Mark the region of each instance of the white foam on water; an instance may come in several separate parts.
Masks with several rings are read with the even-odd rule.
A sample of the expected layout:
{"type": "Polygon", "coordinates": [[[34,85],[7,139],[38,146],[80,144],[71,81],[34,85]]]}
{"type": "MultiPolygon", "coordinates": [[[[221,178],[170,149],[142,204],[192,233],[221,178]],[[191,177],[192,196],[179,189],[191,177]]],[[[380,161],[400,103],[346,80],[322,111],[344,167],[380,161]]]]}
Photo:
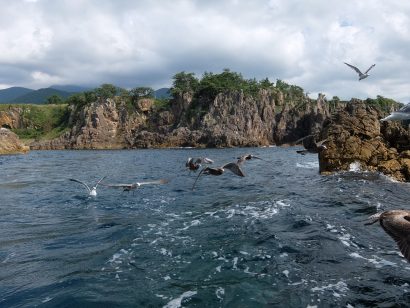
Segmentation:
{"type": "Polygon", "coordinates": [[[289,270],[285,270],[281,272],[284,274],[288,279],[289,277],[289,270]]]}
{"type": "Polygon", "coordinates": [[[356,162],[351,163],[349,166],[349,171],[354,172],[360,172],[362,171],[360,162],[354,161],[356,162]]]}
{"type": "Polygon", "coordinates": [[[234,257],[233,260],[233,269],[237,269],[238,257],[234,257]]]}
{"type": "Polygon", "coordinates": [[[160,252],[162,255],[172,257],[172,252],[164,248],[162,248],[161,247],[160,252]]]}
{"type": "Polygon", "coordinates": [[[343,296],[345,296],[349,289],[348,290],[347,284],[343,281],[338,281],[337,283],[333,284],[323,285],[325,286],[311,288],[311,291],[314,292],[322,293],[322,294],[326,291],[331,291],[333,296],[337,298],[339,298],[343,296]]]}
{"type": "Polygon", "coordinates": [[[308,162],[300,163],[296,163],[296,167],[300,168],[309,169],[315,169],[319,168],[319,162],[317,161],[313,161],[315,162],[308,162]]]}
{"type": "Polygon", "coordinates": [[[40,302],[45,303],[51,301],[53,298],[47,296],[47,297],[40,302]]]}
{"type": "Polygon", "coordinates": [[[359,248],[357,244],[354,241],[355,237],[350,234],[342,227],[341,226],[339,231],[334,225],[328,224],[327,223],[326,228],[330,233],[338,234],[337,237],[341,242],[341,243],[347,247],[350,247],[359,248]]]}
{"type": "Polygon", "coordinates": [[[182,303],[182,301],[186,298],[188,298],[197,294],[197,292],[195,291],[186,291],[188,292],[184,292],[180,297],[173,299],[164,306],[162,307],[167,308],[177,308],[181,307],[182,303]]]}
{"type": "Polygon", "coordinates": [[[374,255],[372,257],[374,258],[368,258],[364,257],[358,253],[352,253],[348,255],[354,258],[363,259],[375,265],[376,268],[381,268],[385,266],[388,266],[397,267],[397,264],[393,262],[389,261],[374,255]]]}
{"type": "Polygon", "coordinates": [[[185,227],[178,230],[186,230],[194,226],[197,226],[201,224],[201,221],[197,219],[193,220],[189,223],[184,223],[184,225],[185,227]]]}
{"type": "Polygon", "coordinates": [[[218,272],[221,272],[221,264],[220,266],[218,266],[214,269],[218,272]]]}
{"type": "Polygon", "coordinates": [[[171,279],[172,278],[168,275],[162,278],[166,281],[171,279]]]}
{"type": "Polygon", "coordinates": [[[224,295],[225,295],[225,291],[224,288],[220,287],[218,287],[215,292],[216,296],[219,300],[222,300],[224,295]]]}

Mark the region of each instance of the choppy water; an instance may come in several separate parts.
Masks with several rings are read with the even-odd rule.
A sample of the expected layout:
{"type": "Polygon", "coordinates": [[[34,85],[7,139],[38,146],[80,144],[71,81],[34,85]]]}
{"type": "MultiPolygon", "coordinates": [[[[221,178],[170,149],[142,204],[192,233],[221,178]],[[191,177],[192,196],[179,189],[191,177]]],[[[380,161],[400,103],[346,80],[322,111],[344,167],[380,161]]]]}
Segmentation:
{"type": "Polygon", "coordinates": [[[188,149],[109,151],[34,151],[25,156],[0,156],[0,307],[234,307],[320,307],[407,306],[410,302],[410,266],[399,253],[395,244],[378,225],[364,226],[365,218],[379,210],[395,208],[409,208],[410,187],[406,184],[395,183],[383,176],[355,171],[331,176],[319,176],[316,155],[299,156],[294,148],[251,148],[245,149],[188,149]],[[195,191],[190,191],[196,175],[186,171],[184,165],[187,157],[207,156],[222,164],[234,160],[238,155],[251,152],[270,162],[255,160],[246,162],[244,169],[248,176],[241,178],[228,173],[219,177],[201,176],[195,191]],[[133,193],[99,187],[97,197],[89,197],[81,185],[66,180],[72,176],[90,183],[107,174],[109,183],[128,182],[162,178],[171,180],[167,185],[146,186],[133,193]]]}

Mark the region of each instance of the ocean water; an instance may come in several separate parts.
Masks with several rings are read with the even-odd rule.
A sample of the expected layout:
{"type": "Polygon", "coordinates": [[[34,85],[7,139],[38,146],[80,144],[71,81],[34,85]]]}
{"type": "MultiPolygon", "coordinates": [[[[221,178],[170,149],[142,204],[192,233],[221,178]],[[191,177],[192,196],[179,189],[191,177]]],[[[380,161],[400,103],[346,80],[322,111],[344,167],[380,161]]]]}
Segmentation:
{"type": "Polygon", "coordinates": [[[26,155],[0,157],[0,307],[296,307],[408,307],[410,300],[410,266],[400,254],[394,242],[378,225],[364,226],[367,217],[377,211],[396,208],[409,208],[410,185],[392,181],[385,176],[360,171],[353,164],[352,171],[328,176],[318,175],[317,155],[298,156],[294,148],[266,148],[133,150],[115,151],[33,151],[26,155]],[[201,176],[194,191],[190,190],[197,174],[184,169],[187,157],[205,156],[214,159],[217,166],[234,160],[239,155],[247,153],[258,155],[266,161],[252,160],[244,164],[245,178],[237,177],[228,171],[221,176],[201,176]],[[89,196],[83,186],[67,179],[76,178],[92,184],[106,174],[105,183],[126,183],[163,178],[168,179],[169,184],[145,186],[131,192],[100,186],[96,197],[89,196]]]}

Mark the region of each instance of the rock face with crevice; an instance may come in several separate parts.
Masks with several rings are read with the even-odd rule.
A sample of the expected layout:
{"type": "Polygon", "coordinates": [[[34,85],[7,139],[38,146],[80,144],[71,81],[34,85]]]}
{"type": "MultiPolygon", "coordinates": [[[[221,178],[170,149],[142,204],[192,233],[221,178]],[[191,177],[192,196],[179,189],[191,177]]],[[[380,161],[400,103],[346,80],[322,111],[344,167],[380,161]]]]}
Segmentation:
{"type": "Polygon", "coordinates": [[[320,135],[320,139],[326,139],[326,145],[327,149],[319,154],[319,159],[320,173],[325,174],[340,171],[345,171],[349,170],[350,165],[355,162],[360,164],[362,170],[376,171],[381,172],[400,181],[410,181],[410,137],[409,130],[404,129],[400,122],[379,122],[384,115],[380,111],[357,100],[353,100],[347,104],[345,108],[336,113],[325,122],[320,135]]]}
{"type": "Polygon", "coordinates": [[[0,128],[0,154],[23,154],[28,152],[29,151],[29,147],[25,145],[21,142],[16,134],[5,128],[0,128]]]}

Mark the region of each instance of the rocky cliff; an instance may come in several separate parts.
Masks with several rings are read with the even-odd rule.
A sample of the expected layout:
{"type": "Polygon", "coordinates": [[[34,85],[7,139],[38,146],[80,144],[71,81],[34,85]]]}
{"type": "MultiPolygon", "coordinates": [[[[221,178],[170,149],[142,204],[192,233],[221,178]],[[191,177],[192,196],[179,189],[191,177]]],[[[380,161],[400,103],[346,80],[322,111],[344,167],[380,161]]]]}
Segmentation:
{"type": "Polygon", "coordinates": [[[233,91],[219,94],[211,101],[194,101],[191,93],[185,93],[171,101],[171,105],[166,109],[156,107],[153,100],[147,99],[139,100],[137,104],[131,108],[118,98],[105,100],[101,99],[81,108],[71,106],[69,125],[71,129],[63,135],[56,139],[47,141],[38,141],[31,144],[32,149],[84,149],[178,147],[184,146],[201,147],[209,147],[264,146],[272,144],[281,144],[293,142],[303,136],[319,131],[324,121],[331,113],[329,105],[321,96],[316,101],[305,97],[298,101],[285,101],[281,92],[276,90],[261,90],[256,97],[246,95],[241,91],[233,91]]]}
{"type": "Polygon", "coordinates": [[[342,171],[349,170],[349,165],[355,162],[359,164],[363,170],[378,171],[390,176],[400,181],[410,181],[410,131],[404,128],[400,122],[379,122],[384,115],[377,109],[357,100],[351,100],[346,107],[333,115],[326,120],[320,135],[320,139],[326,139],[326,145],[327,149],[319,154],[319,158],[320,172],[325,174],[337,171],[342,171]]]}

